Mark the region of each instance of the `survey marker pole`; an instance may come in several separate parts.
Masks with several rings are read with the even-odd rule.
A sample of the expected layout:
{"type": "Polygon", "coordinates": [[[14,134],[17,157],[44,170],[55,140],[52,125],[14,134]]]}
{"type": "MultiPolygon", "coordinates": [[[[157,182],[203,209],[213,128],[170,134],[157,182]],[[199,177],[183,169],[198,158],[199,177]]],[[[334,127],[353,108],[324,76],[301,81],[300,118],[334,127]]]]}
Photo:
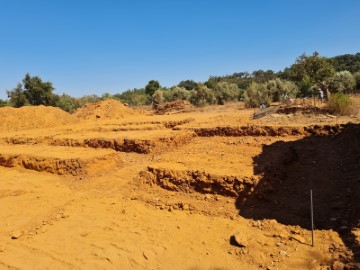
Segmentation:
{"type": "Polygon", "coordinates": [[[312,238],[312,247],[314,247],[314,229],[313,214],[313,203],[312,190],[310,190],[310,199],[311,215],[311,222],[312,238]]]}

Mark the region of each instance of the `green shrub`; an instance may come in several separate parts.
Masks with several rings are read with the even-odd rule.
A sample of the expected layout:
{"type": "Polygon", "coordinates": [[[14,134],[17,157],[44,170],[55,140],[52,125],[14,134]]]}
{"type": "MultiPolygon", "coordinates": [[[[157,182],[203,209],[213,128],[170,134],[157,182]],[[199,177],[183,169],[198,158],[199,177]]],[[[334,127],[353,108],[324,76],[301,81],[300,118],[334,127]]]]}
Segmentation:
{"type": "Polygon", "coordinates": [[[153,109],[155,109],[156,110],[160,104],[164,102],[164,91],[159,89],[160,90],[156,90],[154,94],[152,96],[152,105],[153,109]]]}
{"type": "Polygon", "coordinates": [[[215,88],[215,94],[217,101],[218,104],[223,105],[226,103],[224,102],[234,101],[238,100],[240,95],[240,91],[237,85],[233,83],[223,82],[221,82],[217,84],[215,88]]]}
{"type": "Polygon", "coordinates": [[[267,87],[270,91],[272,95],[273,99],[273,101],[280,101],[286,97],[288,97],[295,98],[297,95],[299,91],[297,86],[293,82],[277,78],[267,82],[267,87]]]}
{"type": "Polygon", "coordinates": [[[353,75],[348,71],[339,71],[341,72],[337,72],[332,78],[330,84],[330,88],[332,92],[337,92],[344,93],[349,92],[354,89],[356,85],[356,81],[353,75]]]}
{"type": "Polygon", "coordinates": [[[178,100],[189,100],[190,98],[190,92],[184,88],[182,87],[176,86],[171,89],[171,90],[164,92],[164,97],[166,102],[168,102],[178,100]]]}
{"type": "Polygon", "coordinates": [[[352,113],[353,109],[352,103],[350,98],[348,95],[341,93],[337,93],[333,94],[329,97],[327,105],[327,109],[330,113],[338,115],[349,115],[352,113]]]}
{"type": "Polygon", "coordinates": [[[199,107],[211,104],[215,104],[216,103],[216,99],[215,94],[213,90],[204,85],[200,85],[195,89],[190,91],[191,93],[190,98],[190,102],[194,105],[199,107]]]}
{"type": "Polygon", "coordinates": [[[245,106],[247,107],[254,108],[258,107],[262,104],[269,106],[272,100],[272,95],[270,90],[268,89],[266,84],[262,83],[258,83],[252,82],[249,87],[245,90],[244,97],[245,106]]]}

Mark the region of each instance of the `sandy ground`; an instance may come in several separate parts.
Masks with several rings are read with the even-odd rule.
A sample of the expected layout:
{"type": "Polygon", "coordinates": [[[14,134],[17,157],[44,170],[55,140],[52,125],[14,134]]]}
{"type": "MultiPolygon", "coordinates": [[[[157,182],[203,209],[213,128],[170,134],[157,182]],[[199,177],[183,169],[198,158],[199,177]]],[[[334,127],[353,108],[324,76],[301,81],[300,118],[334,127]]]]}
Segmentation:
{"type": "MultiPolygon", "coordinates": [[[[17,114],[12,126],[10,115],[1,114],[3,126],[0,137],[0,269],[262,269],[342,269],[337,267],[358,267],[358,222],[360,218],[356,202],[359,198],[359,158],[352,151],[358,144],[351,145],[347,153],[344,147],[347,137],[341,137],[349,128],[343,125],[351,122],[356,129],[360,121],[357,115],[349,117],[335,117],[324,114],[274,114],[252,120],[254,110],[244,109],[238,104],[192,109],[186,112],[154,115],[148,110],[135,111],[110,103],[94,106],[96,112],[92,113],[91,108],[70,116],[53,111],[50,119],[41,120],[48,126],[33,128],[25,123],[19,128],[21,114],[17,114]],[[311,247],[311,230],[306,223],[309,218],[308,195],[298,194],[303,187],[298,184],[304,175],[299,171],[310,172],[301,158],[309,151],[304,145],[326,145],[330,150],[343,151],[353,172],[342,171],[348,180],[343,197],[339,198],[339,204],[346,201],[351,212],[324,209],[323,216],[316,217],[315,247],[311,247]],[[296,182],[283,185],[290,189],[277,188],[275,181],[284,181],[290,177],[296,182]],[[340,222],[332,226],[324,226],[333,213],[340,222]],[[296,149],[299,159],[283,160],[292,155],[291,149],[296,149]],[[291,173],[277,169],[280,165],[300,173],[291,173]],[[341,234],[344,225],[349,234],[341,234]],[[345,237],[355,236],[353,241],[345,237]],[[291,214],[300,215],[298,220],[291,214]],[[315,135],[308,130],[317,130],[315,135]],[[334,141],[338,147],[331,146],[334,141]]],[[[337,178],[334,171],[327,179],[337,178]]],[[[319,207],[324,204],[325,198],[318,202],[319,207]]],[[[328,185],[339,190],[339,185],[328,185]]],[[[327,164],[320,167],[324,172],[327,164]]],[[[313,187],[319,188],[323,181],[313,187]]]]}

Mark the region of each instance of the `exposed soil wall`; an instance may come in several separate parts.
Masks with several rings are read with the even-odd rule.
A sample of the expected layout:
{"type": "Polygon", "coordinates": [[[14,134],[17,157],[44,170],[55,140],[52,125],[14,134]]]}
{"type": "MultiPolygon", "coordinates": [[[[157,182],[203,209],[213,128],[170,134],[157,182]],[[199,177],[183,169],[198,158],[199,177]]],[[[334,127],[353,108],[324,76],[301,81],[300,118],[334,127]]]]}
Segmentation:
{"type": "Polygon", "coordinates": [[[336,134],[343,130],[344,125],[323,125],[325,126],[316,125],[303,127],[301,126],[297,127],[287,126],[262,126],[249,125],[245,126],[234,127],[226,126],[211,128],[198,128],[193,130],[197,135],[202,137],[221,136],[291,136],[289,135],[295,136],[300,135],[304,136],[315,135],[329,135],[336,134]]]}
{"type": "Polygon", "coordinates": [[[168,190],[185,192],[189,193],[194,191],[202,193],[218,194],[223,196],[236,197],[240,195],[245,197],[253,191],[257,181],[252,177],[245,177],[241,178],[233,176],[223,175],[222,176],[216,175],[212,175],[203,171],[189,170],[174,170],[149,166],[147,170],[140,173],[140,176],[144,183],[152,185],[154,184],[168,190]]]}
{"type": "Polygon", "coordinates": [[[38,144],[40,143],[55,146],[86,147],[97,148],[107,148],[122,152],[132,152],[144,154],[160,152],[172,147],[176,147],[188,143],[194,137],[194,133],[190,132],[183,133],[180,133],[175,136],[171,137],[152,139],[116,139],[98,138],[84,139],[62,138],[61,139],[48,137],[39,137],[35,138],[23,137],[13,137],[4,139],[4,142],[8,144],[38,144]]]}
{"type": "Polygon", "coordinates": [[[54,158],[33,156],[29,155],[14,155],[0,154],[0,166],[9,167],[14,167],[21,168],[38,171],[39,172],[46,172],[54,174],[63,175],[70,175],[77,176],[86,174],[92,172],[104,170],[104,168],[113,167],[120,162],[119,158],[114,155],[108,155],[104,157],[92,159],[93,160],[84,160],[79,158],[65,159],[54,158]]]}

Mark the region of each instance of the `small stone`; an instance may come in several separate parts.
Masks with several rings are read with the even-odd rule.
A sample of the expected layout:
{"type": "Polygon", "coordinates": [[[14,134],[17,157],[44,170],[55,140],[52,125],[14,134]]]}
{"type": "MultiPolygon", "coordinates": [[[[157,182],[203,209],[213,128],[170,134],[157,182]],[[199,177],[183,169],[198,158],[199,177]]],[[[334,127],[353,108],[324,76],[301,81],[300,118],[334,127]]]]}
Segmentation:
{"type": "Polygon", "coordinates": [[[156,255],[153,251],[149,250],[150,251],[145,251],[144,250],[143,255],[146,260],[154,260],[156,256],[156,255]]]}
{"type": "Polygon", "coordinates": [[[14,231],[11,236],[11,239],[16,239],[20,238],[23,234],[21,231],[14,231]]]}
{"type": "Polygon", "coordinates": [[[300,235],[294,235],[289,238],[292,239],[301,243],[304,244],[306,243],[305,239],[300,235]]]}
{"type": "Polygon", "coordinates": [[[290,256],[287,254],[288,253],[282,250],[280,250],[279,253],[281,256],[290,256]]]}
{"type": "Polygon", "coordinates": [[[237,245],[240,247],[246,247],[248,245],[248,241],[246,237],[242,234],[238,232],[234,233],[232,237],[236,244],[237,245]]]}
{"type": "Polygon", "coordinates": [[[336,270],[344,270],[346,266],[345,264],[339,261],[335,261],[333,264],[333,269],[336,270]]]}
{"type": "Polygon", "coordinates": [[[278,246],[278,247],[282,246],[282,243],[278,242],[277,244],[276,242],[276,246],[278,246]]]}
{"type": "Polygon", "coordinates": [[[182,209],[185,210],[189,210],[190,208],[188,204],[182,204],[182,209]]]}

